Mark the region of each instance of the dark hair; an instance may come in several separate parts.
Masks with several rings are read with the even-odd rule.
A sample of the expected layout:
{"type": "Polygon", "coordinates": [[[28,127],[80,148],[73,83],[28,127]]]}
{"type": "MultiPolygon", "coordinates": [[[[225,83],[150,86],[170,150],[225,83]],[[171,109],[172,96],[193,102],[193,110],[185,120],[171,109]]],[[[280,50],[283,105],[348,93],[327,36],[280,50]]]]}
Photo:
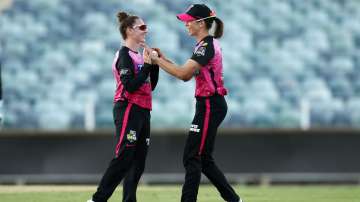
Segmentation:
{"type": "Polygon", "coordinates": [[[214,38],[221,38],[223,34],[224,27],[224,23],[219,18],[215,17],[211,18],[209,18],[204,20],[206,27],[209,30],[211,28],[213,23],[215,22],[216,24],[216,28],[214,34],[214,38]]]}
{"type": "Polygon", "coordinates": [[[125,12],[119,11],[117,14],[118,21],[120,26],[119,25],[119,30],[121,34],[123,39],[125,40],[127,38],[126,31],[126,30],[128,27],[132,27],[137,19],[139,19],[139,17],[134,15],[130,15],[125,12]]]}

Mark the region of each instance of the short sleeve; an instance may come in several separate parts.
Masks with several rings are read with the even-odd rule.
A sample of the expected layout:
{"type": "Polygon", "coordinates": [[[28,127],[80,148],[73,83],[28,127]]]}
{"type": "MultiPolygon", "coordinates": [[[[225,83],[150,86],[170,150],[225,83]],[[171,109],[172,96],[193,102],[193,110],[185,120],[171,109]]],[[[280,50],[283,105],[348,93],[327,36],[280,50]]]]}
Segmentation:
{"type": "Polygon", "coordinates": [[[215,51],[214,48],[212,41],[207,40],[202,42],[195,48],[195,49],[191,58],[191,59],[195,61],[201,65],[204,66],[209,63],[209,62],[214,56],[215,51]]]}

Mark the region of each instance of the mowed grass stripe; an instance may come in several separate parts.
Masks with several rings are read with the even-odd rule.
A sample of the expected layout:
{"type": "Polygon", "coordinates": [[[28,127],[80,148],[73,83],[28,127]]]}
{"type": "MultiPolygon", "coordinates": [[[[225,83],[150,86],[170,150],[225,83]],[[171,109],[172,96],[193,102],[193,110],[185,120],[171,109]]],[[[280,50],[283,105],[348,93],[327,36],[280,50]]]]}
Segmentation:
{"type": "MultiPolygon", "coordinates": [[[[270,186],[266,187],[258,186],[236,186],[236,191],[244,198],[246,202],[360,202],[360,186],[270,186]]],[[[91,197],[92,193],[96,190],[96,186],[0,186],[0,202],[18,202],[22,201],[31,202],[84,202],[91,197]]],[[[180,202],[181,185],[175,186],[170,186],[140,186],[138,190],[138,202],[180,202]]],[[[199,192],[198,202],[219,202],[223,201],[216,189],[213,186],[201,185],[199,192]]],[[[122,190],[120,186],[115,192],[109,202],[121,202],[122,190]]]]}

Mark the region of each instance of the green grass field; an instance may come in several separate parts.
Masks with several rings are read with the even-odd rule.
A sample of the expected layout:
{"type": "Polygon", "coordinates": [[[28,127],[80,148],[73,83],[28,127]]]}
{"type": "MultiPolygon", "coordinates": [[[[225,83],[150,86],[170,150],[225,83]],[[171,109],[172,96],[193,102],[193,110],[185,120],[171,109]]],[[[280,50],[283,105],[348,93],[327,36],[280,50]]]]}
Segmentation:
{"type": "MultiPolygon", "coordinates": [[[[246,202],[360,202],[360,186],[265,186],[237,186],[236,190],[246,202]]],[[[91,195],[96,188],[95,186],[0,186],[0,202],[84,202],[91,197],[91,195]]],[[[181,186],[140,186],[138,190],[138,202],[179,202],[181,186]]],[[[219,202],[223,201],[216,190],[212,186],[202,185],[199,191],[198,202],[219,202]]],[[[121,202],[121,188],[116,190],[109,202],[121,202]]]]}

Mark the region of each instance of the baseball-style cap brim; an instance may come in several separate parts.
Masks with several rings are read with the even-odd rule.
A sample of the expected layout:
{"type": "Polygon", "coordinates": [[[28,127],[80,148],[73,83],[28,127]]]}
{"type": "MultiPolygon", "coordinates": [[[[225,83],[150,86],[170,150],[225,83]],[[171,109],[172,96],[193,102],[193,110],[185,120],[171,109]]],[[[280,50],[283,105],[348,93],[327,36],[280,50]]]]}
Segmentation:
{"type": "Polygon", "coordinates": [[[177,17],[178,19],[184,22],[189,22],[197,19],[195,18],[190,15],[186,13],[181,13],[183,14],[178,14],[177,17]]]}

